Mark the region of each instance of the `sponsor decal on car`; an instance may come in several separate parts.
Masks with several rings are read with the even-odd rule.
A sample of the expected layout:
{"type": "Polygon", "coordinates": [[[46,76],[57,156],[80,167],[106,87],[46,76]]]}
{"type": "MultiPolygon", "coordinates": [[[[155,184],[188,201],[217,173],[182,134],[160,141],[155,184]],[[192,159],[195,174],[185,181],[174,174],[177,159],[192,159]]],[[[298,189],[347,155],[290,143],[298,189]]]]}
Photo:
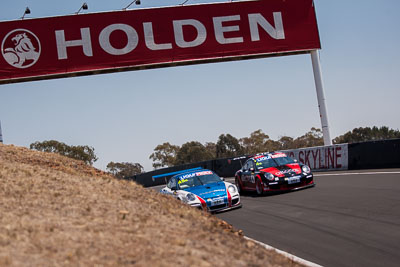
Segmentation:
{"type": "Polygon", "coordinates": [[[287,157],[287,155],[283,153],[279,153],[271,155],[272,159],[273,158],[287,157]]]}
{"type": "Polygon", "coordinates": [[[288,184],[300,183],[298,182],[300,182],[300,178],[299,178],[292,177],[288,179],[288,184]]]}
{"type": "Polygon", "coordinates": [[[262,158],[266,157],[265,156],[264,154],[256,156],[252,159],[256,160],[262,158]]]}
{"type": "Polygon", "coordinates": [[[196,176],[211,175],[213,174],[212,171],[201,171],[203,172],[199,172],[195,173],[196,176]]]}
{"type": "Polygon", "coordinates": [[[178,181],[178,184],[185,183],[183,182],[188,182],[188,179],[182,179],[178,181]]]}
{"type": "Polygon", "coordinates": [[[287,169],[285,170],[281,170],[275,173],[275,175],[279,175],[278,176],[293,172],[299,173],[297,172],[300,172],[293,169],[287,169]]]}
{"type": "Polygon", "coordinates": [[[179,177],[180,180],[182,180],[194,177],[195,175],[195,173],[188,173],[190,174],[185,174],[179,177]]]}
{"type": "Polygon", "coordinates": [[[268,156],[264,156],[256,159],[256,162],[259,162],[264,161],[272,158],[271,157],[270,155],[266,155],[268,156]]]}
{"type": "Polygon", "coordinates": [[[225,197],[221,197],[217,198],[211,199],[206,200],[210,203],[210,206],[214,206],[222,204],[226,203],[225,202],[225,197]]]}
{"type": "Polygon", "coordinates": [[[225,192],[225,189],[218,189],[210,191],[199,193],[202,195],[213,193],[218,192],[225,192]]]}

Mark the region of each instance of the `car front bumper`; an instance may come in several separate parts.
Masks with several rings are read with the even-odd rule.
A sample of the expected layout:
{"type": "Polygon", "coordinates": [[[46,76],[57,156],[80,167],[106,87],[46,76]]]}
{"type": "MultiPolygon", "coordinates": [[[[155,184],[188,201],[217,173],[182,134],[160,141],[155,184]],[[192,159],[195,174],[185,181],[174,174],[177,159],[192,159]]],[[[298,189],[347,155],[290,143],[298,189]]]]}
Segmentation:
{"type": "MultiPolygon", "coordinates": [[[[233,209],[240,208],[242,205],[240,201],[240,196],[238,195],[234,197],[232,197],[231,203],[227,202],[225,203],[213,206],[207,205],[206,207],[206,211],[213,213],[221,212],[226,211],[233,209]]],[[[198,203],[193,203],[195,204],[191,204],[191,206],[200,209],[204,209],[203,205],[202,205],[198,203]]]]}
{"type": "Polygon", "coordinates": [[[290,184],[286,178],[281,178],[279,181],[271,182],[267,184],[264,183],[264,190],[265,192],[274,191],[289,191],[302,189],[311,187],[315,186],[315,184],[313,180],[313,176],[312,174],[310,175],[304,176],[300,178],[300,182],[296,183],[290,184]]]}

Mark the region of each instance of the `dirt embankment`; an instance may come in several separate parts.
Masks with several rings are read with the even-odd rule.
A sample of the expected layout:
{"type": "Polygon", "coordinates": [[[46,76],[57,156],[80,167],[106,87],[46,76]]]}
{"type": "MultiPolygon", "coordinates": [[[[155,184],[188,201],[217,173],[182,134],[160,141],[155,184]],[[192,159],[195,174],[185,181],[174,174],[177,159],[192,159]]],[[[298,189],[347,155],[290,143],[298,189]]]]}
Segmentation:
{"type": "Polygon", "coordinates": [[[174,199],[144,188],[132,182],[118,180],[108,174],[90,167],[79,161],[69,159],[56,154],[37,152],[24,148],[0,144],[0,266],[114,266],[125,265],[150,266],[298,266],[286,258],[266,250],[251,242],[244,239],[239,232],[226,223],[213,216],[185,205],[174,199]]]}

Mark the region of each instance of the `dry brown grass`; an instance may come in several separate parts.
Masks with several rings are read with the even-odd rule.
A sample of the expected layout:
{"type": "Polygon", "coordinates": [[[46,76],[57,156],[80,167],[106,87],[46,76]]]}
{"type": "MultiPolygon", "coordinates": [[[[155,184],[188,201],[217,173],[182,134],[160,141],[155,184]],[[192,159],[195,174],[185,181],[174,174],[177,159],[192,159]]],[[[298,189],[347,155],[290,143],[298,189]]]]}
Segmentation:
{"type": "Polygon", "coordinates": [[[108,174],[90,167],[79,161],[69,159],[56,154],[37,152],[24,148],[0,144],[0,266],[117,266],[124,265],[153,266],[298,266],[288,259],[260,247],[252,242],[245,240],[239,232],[223,221],[211,215],[189,207],[171,198],[146,189],[132,182],[118,180],[108,174]]]}

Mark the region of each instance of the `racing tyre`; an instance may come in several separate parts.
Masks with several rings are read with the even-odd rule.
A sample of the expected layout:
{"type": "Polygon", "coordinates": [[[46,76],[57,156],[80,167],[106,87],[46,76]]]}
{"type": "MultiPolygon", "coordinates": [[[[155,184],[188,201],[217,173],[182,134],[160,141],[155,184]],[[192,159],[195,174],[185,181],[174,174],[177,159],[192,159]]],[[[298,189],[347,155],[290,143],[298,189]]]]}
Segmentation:
{"type": "Polygon", "coordinates": [[[235,180],[235,184],[237,188],[239,195],[243,193],[239,180],[240,179],[236,177],[235,180]]]}
{"type": "Polygon", "coordinates": [[[258,196],[260,196],[264,194],[264,190],[262,189],[264,189],[262,184],[258,178],[256,181],[256,192],[258,196]]]}

